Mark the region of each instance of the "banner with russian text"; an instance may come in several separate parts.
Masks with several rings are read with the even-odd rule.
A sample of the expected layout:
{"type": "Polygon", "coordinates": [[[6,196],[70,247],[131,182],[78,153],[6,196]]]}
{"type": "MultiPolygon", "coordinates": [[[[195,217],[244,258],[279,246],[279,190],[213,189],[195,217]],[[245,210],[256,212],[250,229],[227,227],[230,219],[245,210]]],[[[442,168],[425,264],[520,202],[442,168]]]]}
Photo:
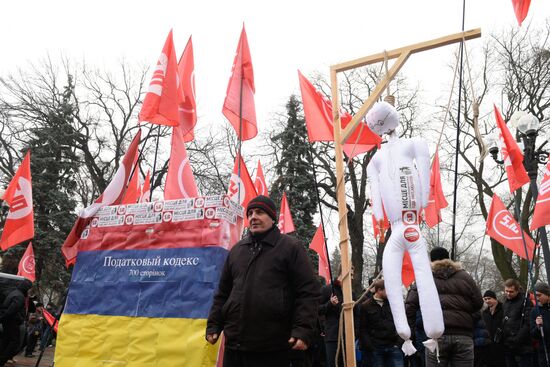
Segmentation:
{"type": "Polygon", "coordinates": [[[202,197],[105,207],[99,210],[81,236],[65,309],[60,321],[54,364],[59,367],[136,366],[142,367],[175,366],[215,366],[219,344],[213,346],[207,343],[204,337],[207,316],[224,262],[231,245],[237,242],[242,232],[243,208],[224,195],[202,197]]]}

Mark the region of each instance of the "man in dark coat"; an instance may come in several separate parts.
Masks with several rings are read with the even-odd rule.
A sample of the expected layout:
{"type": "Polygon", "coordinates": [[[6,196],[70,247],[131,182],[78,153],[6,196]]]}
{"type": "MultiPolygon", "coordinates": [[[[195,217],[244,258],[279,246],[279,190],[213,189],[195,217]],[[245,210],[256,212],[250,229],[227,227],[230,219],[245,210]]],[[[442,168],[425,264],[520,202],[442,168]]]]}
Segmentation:
{"type": "Polygon", "coordinates": [[[482,317],[489,334],[490,343],[487,347],[483,357],[484,364],[489,367],[500,367],[505,365],[504,356],[504,349],[501,343],[503,314],[502,303],[498,300],[495,292],[491,290],[487,290],[483,296],[484,301],[487,306],[482,313],[482,317]]]}
{"type": "Polygon", "coordinates": [[[25,309],[25,299],[29,290],[32,286],[32,281],[25,279],[7,294],[5,299],[0,307],[0,321],[3,327],[2,340],[0,351],[0,367],[5,365],[6,362],[16,355],[20,346],[21,340],[20,326],[25,319],[26,312],[25,309]]]}
{"type": "Polygon", "coordinates": [[[281,233],[275,224],[277,216],[275,204],[270,198],[261,195],[250,201],[245,212],[250,224],[250,234],[233,246],[225,262],[221,275],[218,290],[214,298],[207,323],[206,340],[214,345],[223,330],[225,337],[224,367],[270,366],[283,367],[290,365],[289,350],[305,350],[312,342],[316,323],[319,294],[319,285],[310,260],[305,249],[295,238],[281,233]]]}
{"type": "MultiPolygon", "coordinates": [[[[448,251],[441,247],[435,247],[430,253],[430,258],[432,262],[432,270],[443,313],[445,331],[442,337],[438,339],[439,354],[430,352],[426,347],[426,367],[437,366],[441,367],[446,366],[474,366],[474,344],[473,339],[474,333],[475,315],[481,308],[483,304],[481,293],[472,277],[466,271],[462,269],[460,264],[449,259],[448,251]]],[[[419,308],[418,294],[416,290],[411,290],[407,298],[406,305],[407,316],[412,329],[416,320],[416,313],[419,308]]]]}
{"type": "Polygon", "coordinates": [[[396,331],[389,303],[387,297],[383,280],[378,280],[373,283],[374,291],[374,295],[360,306],[360,318],[359,335],[362,350],[366,350],[371,352],[373,367],[398,366],[403,366],[404,361],[401,349],[403,341],[399,336],[396,331]]]}
{"type": "Polygon", "coordinates": [[[514,279],[509,279],[504,282],[504,290],[506,299],[503,305],[503,312],[502,341],[505,351],[505,359],[507,367],[528,367],[532,366],[532,355],[533,349],[530,334],[529,316],[532,308],[531,303],[520,290],[520,283],[514,279]]]}
{"type": "Polygon", "coordinates": [[[540,282],[535,285],[535,290],[538,303],[538,308],[534,308],[531,312],[530,320],[531,336],[539,342],[537,353],[538,355],[538,365],[541,367],[546,367],[550,366],[550,290],[550,286],[546,283],[540,282]]]}

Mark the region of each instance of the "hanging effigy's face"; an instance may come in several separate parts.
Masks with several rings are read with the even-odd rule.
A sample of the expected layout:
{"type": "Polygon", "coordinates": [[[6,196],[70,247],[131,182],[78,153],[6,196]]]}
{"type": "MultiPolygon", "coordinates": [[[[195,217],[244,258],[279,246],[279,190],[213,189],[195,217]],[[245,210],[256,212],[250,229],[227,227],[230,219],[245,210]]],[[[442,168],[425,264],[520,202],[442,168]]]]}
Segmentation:
{"type": "Polygon", "coordinates": [[[389,134],[394,131],[397,127],[399,123],[399,115],[395,107],[384,101],[374,103],[373,107],[369,111],[366,116],[366,122],[370,129],[378,135],[381,136],[385,134],[389,134]]]}

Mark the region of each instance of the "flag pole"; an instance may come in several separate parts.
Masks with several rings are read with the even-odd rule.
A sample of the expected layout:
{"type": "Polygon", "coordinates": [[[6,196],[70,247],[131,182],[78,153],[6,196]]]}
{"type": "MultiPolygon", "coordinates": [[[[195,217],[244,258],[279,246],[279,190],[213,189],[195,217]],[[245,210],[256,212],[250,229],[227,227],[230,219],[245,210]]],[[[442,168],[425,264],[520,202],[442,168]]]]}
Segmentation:
{"type": "Polygon", "coordinates": [[[161,125],[158,126],[157,143],[155,149],[155,153],[154,157],[153,168],[151,176],[151,182],[150,197],[149,199],[151,203],[152,201],[152,195],[154,188],[154,182],[156,167],[158,152],[158,148],[160,139],[161,125]]]}
{"type": "MultiPolygon", "coordinates": [[[[451,259],[456,261],[456,220],[457,198],[458,176],[458,171],[460,140],[461,108],[461,101],[462,93],[461,93],[463,82],[463,63],[464,43],[465,39],[463,38],[460,42],[460,56],[459,73],[458,96],[458,106],[457,119],[456,140],[454,182],[453,205],[452,236],[451,246],[451,259]]],[[[464,32],[465,16],[465,6],[466,0],[463,0],[462,28],[462,32],[464,32]]]]}
{"type": "MultiPolygon", "coordinates": [[[[238,158],[238,180],[237,184],[238,186],[237,199],[240,206],[241,200],[241,164],[242,158],[241,154],[242,144],[242,129],[243,121],[242,117],[243,101],[243,90],[244,74],[242,68],[242,61],[241,64],[241,76],[240,85],[239,108],[239,126],[237,154],[238,158]]],[[[241,45],[241,50],[238,51],[242,56],[242,43],[241,45]]],[[[246,217],[246,212],[245,215],[246,217]]]]}
{"type": "Polygon", "coordinates": [[[319,189],[317,180],[316,165],[315,165],[312,152],[313,148],[313,143],[311,143],[308,150],[310,161],[312,165],[313,169],[313,177],[315,186],[315,190],[318,204],[321,223],[323,231],[323,238],[325,246],[325,249],[327,256],[329,270],[330,282],[331,285],[333,282],[333,275],[331,266],[330,261],[330,257],[328,249],[328,245],[325,232],[325,226],[324,217],[322,211],[322,207],[319,193],[319,189]]]}

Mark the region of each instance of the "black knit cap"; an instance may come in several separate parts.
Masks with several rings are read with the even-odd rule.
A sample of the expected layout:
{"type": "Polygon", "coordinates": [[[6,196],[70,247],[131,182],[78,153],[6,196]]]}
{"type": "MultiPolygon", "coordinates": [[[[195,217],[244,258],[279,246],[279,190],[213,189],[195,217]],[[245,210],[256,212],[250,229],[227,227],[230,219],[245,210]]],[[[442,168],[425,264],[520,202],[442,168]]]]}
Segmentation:
{"type": "Polygon", "coordinates": [[[496,293],[495,292],[491,290],[487,290],[483,295],[483,298],[489,297],[495,299],[497,299],[496,293]]]}
{"type": "Polygon", "coordinates": [[[449,259],[449,253],[445,248],[441,247],[434,247],[430,252],[430,258],[431,262],[440,260],[449,259]]]}
{"type": "Polygon", "coordinates": [[[251,209],[258,208],[262,210],[272,218],[277,223],[276,206],[272,199],[268,197],[263,195],[259,195],[250,201],[247,206],[246,211],[248,217],[248,213],[251,209]]]}
{"type": "Polygon", "coordinates": [[[541,282],[540,282],[535,285],[535,291],[538,292],[542,293],[548,296],[550,296],[550,287],[547,283],[541,282]]]}

